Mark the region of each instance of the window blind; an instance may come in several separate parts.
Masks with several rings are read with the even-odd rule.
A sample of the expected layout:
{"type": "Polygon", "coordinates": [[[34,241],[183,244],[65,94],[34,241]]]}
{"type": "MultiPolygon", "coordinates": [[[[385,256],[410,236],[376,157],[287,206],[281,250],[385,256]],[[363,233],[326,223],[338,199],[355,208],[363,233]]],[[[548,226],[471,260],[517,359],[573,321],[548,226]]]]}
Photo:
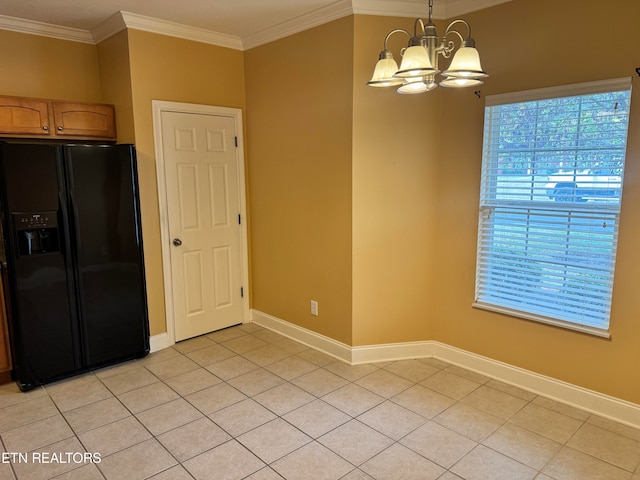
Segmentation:
{"type": "Polygon", "coordinates": [[[481,185],[475,305],[562,325],[579,326],[596,333],[608,331],[625,158],[630,96],[630,78],[488,97],[486,106],[481,185]]]}

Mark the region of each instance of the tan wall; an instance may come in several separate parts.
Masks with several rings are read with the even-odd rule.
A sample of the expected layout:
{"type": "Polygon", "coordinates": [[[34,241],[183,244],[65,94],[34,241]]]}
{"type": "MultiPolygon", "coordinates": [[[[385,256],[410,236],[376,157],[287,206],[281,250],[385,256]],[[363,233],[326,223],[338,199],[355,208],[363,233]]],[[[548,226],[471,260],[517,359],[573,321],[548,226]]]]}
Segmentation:
{"type": "Polygon", "coordinates": [[[102,102],[97,51],[94,45],[55,39],[40,36],[0,30],[0,89],[0,95],[9,95],[93,102],[102,102]]]}
{"type": "MultiPolygon", "coordinates": [[[[640,312],[637,287],[640,282],[640,224],[636,221],[640,202],[640,99],[633,98],[630,125],[611,325],[611,340],[604,339],[472,308],[474,284],[484,102],[465,90],[443,92],[443,145],[439,173],[439,235],[437,243],[438,302],[431,313],[435,340],[584,387],[640,404],[640,312]]],[[[508,3],[464,16],[471,22],[484,67],[491,75],[481,89],[483,96],[520,90],[633,75],[634,97],[638,97],[640,84],[634,69],[639,66],[638,53],[637,20],[640,16],[640,2],[613,0],[606,4],[607,17],[616,21],[603,23],[603,4],[598,1],[514,0],[508,3]],[[593,28],[600,32],[596,35],[584,34],[593,28]]]]}
{"type": "Polygon", "coordinates": [[[252,283],[252,306],[256,309],[346,343],[351,344],[351,201],[353,17],[349,17],[246,51],[247,107],[247,128],[250,187],[252,283]],[[311,299],[319,301],[319,317],[310,316],[311,299]]]}
{"type": "MultiPolygon", "coordinates": [[[[448,160],[441,155],[441,92],[419,95],[399,95],[394,88],[373,88],[366,85],[372,74],[386,34],[394,28],[413,29],[413,19],[355,16],[353,158],[353,345],[367,345],[426,340],[430,339],[430,321],[434,307],[434,277],[435,235],[437,231],[437,171],[439,163],[448,160]]],[[[399,52],[408,40],[404,34],[394,34],[388,46],[399,64],[399,52]]]]}
{"type": "Polygon", "coordinates": [[[118,143],[135,143],[135,134],[134,130],[131,79],[128,39],[127,30],[123,30],[97,45],[103,102],[115,105],[118,143]]]}
{"type": "Polygon", "coordinates": [[[212,105],[245,109],[243,52],[225,48],[134,30],[128,30],[134,124],[139,173],[148,301],[151,336],[166,332],[159,215],[153,132],[152,100],[159,100],[212,105]]]}

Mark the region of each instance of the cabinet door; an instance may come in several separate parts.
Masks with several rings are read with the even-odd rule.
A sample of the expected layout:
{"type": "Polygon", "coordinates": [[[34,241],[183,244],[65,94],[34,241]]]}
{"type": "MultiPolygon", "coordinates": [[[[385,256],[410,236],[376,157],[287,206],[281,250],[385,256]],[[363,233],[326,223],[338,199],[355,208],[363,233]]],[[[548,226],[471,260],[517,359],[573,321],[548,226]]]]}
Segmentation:
{"type": "Polygon", "coordinates": [[[0,134],[8,134],[38,136],[49,136],[48,103],[42,100],[11,97],[0,97],[0,134]]]}
{"type": "Polygon", "coordinates": [[[116,136],[114,107],[112,105],[90,104],[63,102],[52,102],[56,136],[71,137],[91,137],[115,140],[116,136]]]}

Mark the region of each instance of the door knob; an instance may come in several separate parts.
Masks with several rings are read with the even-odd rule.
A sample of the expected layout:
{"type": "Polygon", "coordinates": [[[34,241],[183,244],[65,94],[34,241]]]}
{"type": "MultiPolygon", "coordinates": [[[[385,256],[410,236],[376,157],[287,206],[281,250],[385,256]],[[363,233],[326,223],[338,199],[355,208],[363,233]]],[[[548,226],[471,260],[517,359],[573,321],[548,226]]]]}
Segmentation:
{"type": "Polygon", "coordinates": [[[172,243],[173,243],[174,246],[180,246],[182,245],[182,241],[178,238],[175,238],[172,243]]]}

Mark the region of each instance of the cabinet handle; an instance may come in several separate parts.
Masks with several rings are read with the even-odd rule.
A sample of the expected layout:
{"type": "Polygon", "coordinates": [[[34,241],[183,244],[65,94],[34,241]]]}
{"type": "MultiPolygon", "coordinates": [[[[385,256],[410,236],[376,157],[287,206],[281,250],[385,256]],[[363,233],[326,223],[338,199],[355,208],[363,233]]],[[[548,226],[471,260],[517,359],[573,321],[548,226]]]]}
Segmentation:
{"type": "Polygon", "coordinates": [[[58,131],[61,131],[65,128],[63,126],[58,126],[58,131]]]}
{"type": "Polygon", "coordinates": [[[49,127],[46,125],[45,124],[42,128],[43,130],[48,131],[49,127]]]}

